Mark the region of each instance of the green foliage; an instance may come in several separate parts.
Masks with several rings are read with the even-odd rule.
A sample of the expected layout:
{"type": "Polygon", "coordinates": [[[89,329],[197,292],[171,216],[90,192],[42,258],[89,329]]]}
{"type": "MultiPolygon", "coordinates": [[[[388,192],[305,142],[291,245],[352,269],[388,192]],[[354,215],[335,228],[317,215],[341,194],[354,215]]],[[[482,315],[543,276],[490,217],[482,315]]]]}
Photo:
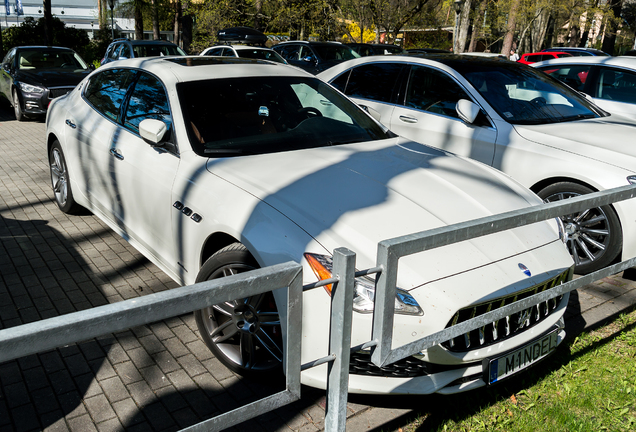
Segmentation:
{"type": "Polygon", "coordinates": [[[452,47],[452,33],[439,29],[435,31],[415,32],[408,32],[403,47],[404,49],[421,48],[433,48],[450,50],[452,47]]]}
{"type": "MultiPolygon", "coordinates": [[[[86,61],[91,63],[95,60],[101,60],[109,43],[111,42],[111,32],[109,28],[95,31],[95,41],[90,40],[86,31],[70,27],[66,27],[65,23],[55,16],[52,20],[53,46],[57,46],[70,48],[74,50],[86,61]]],[[[36,20],[31,17],[26,17],[23,22],[18,26],[10,27],[2,31],[3,42],[5,51],[15,46],[34,45],[46,45],[43,17],[36,20]]]]}
{"type": "MultiPolygon", "coordinates": [[[[46,45],[44,26],[44,18],[39,18],[37,21],[31,17],[26,17],[20,26],[10,27],[4,30],[2,34],[3,38],[4,49],[7,50],[15,46],[28,45],[46,45]]],[[[71,48],[80,53],[89,43],[89,37],[85,31],[74,28],[68,27],[58,17],[53,17],[52,22],[53,45],[71,48]]]]}

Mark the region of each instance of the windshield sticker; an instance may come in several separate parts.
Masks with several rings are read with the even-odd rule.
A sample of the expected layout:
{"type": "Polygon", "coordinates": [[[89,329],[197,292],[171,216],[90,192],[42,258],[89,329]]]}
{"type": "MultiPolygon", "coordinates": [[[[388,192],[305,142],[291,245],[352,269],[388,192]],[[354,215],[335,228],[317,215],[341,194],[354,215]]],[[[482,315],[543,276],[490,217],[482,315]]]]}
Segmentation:
{"type": "Polygon", "coordinates": [[[508,112],[504,112],[503,114],[508,118],[510,118],[514,116],[512,113],[508,112]]]}
{"type": "Polygon", "coordinates": [[[260,116],[269,116],[269,110],[267,107],[263,106],[259,107],[258,115],[260,116]]]}

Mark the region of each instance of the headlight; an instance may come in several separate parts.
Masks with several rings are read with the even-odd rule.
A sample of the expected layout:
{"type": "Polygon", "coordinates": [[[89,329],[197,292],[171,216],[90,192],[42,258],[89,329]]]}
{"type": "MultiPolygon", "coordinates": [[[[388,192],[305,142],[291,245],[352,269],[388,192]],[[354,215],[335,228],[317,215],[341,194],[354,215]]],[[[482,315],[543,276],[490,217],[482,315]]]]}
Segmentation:
{"type": "Polygon", "coordinates": [[[43,94],[45,90],[44,88],[20,82],[18,84],[22,91],[26,93],[30,93],[43,94]]]}
{"type": "Polygon", "coordinates": [[[627,177],[627,179],[628,183],[633,184],[631,185],[636,184],[636,175],[631,175],[627,177]]]}
{"type": "MultiPolygon", "coordinates": [[[[353,308],[356,312],[363,313],[371,313],[374,309],[375,282],[370,276],[362,276],[355,279],[353,308]]],[[[333,260],[330,256],[308,253],[303,255],[319,280],[324,280],[332,277],[333,260]]],[[[415,299],[407,291],[397,288],[395,303],[395,313],[410,315],[424,315],[423,311],[415,299]]],[[[332,284],[324,287],[328,294],[331,295],[332,284]]]]}

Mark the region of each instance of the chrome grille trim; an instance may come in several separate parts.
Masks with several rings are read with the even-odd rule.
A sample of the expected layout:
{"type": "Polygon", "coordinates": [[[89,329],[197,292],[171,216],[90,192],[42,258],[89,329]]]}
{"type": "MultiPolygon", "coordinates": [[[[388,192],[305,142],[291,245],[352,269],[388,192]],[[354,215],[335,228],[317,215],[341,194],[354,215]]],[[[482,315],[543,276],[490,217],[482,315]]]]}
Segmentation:
{"type": "MultiPolygon", "coordinates": [[[[477,347],[485,347],[511,337],[545,320],[557,307],[563,299],[563,295],[561,295],[509,316],[450,340],[440,344],[451,352],[464,352],[477,347]]],[[[571,280],[573,275],[573,267],[559,275],[541,284],[534,286],[516,294],[495,299],[459,310],[447,324],[446,328],[456,324],[464,322],[470,319],[544,291],[571,280]]]]}

